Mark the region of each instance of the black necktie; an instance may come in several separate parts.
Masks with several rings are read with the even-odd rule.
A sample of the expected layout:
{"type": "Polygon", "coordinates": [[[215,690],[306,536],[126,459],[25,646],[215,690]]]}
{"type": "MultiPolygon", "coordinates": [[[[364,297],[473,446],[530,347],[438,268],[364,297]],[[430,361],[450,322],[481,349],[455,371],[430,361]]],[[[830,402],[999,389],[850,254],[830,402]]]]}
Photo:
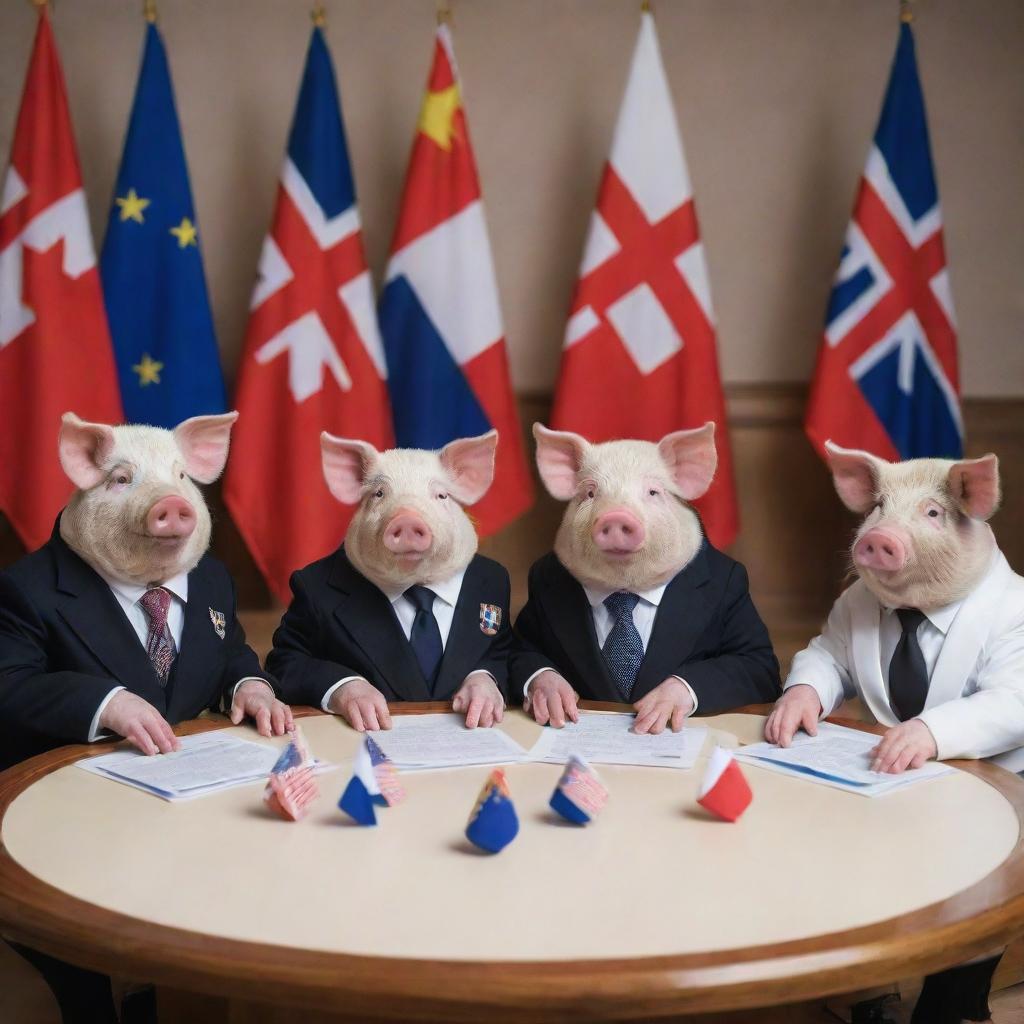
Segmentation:
{"type": "Polygon", "coordinates": [[[417,608],[410,635],[410,640],[415,655],[429,687],[432,691],[443,653],[443,647],[439,628],[432,610],[435,593],[425,586],[415,585],[405,591],[404,596],[417,608]]]}
{"type": "Polygon", "coordinates": [[[889,666],[889,692],[891,705],[900,721],[905,721],[920,714],[924,707],[928,691],[929,681],[926,663],[918,641],[917,630],[926,617],[923,612],[912,608],[896,609],[903,631],[889,666]]]}

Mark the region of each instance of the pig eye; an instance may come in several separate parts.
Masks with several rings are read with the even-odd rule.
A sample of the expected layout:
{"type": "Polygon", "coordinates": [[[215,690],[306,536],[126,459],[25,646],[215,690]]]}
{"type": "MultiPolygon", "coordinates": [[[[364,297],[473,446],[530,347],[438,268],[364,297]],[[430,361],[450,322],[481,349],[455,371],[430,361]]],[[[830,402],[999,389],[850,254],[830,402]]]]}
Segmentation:
{"type": "Polygon", "coordinates": [[[935,518],[939,516],[939,510],[934,508],[928,510],[928,517],[935,518]]]}
{"type": "Polygon", "coordinates": [[[185,474],[182,470],[179,474],[179,479],[184,480],[185,478],[185,474]]]}
{"type": "Polygon", "coordinates": [[[648,492],[650,496],[656,496],[660,493],[657,489],[651,488],[648,492]]]}
{"type": "Polygon", "coordinates": [[[593,499],[595,496],[595,492],[593,488],[589,488],[586,495],[588,499],[593,499]]]}
{"type": "Polygon", "coordinates": [[[384,496],[384,492],[382,488],[374,492],[374,498],[381,498],[384,496]]]}
{"type": "Polygon", "coordinates": [[[448,498],[448,494],[443,492],[440,492],[437,496],[439,500],[445,500],[448,498]]]}

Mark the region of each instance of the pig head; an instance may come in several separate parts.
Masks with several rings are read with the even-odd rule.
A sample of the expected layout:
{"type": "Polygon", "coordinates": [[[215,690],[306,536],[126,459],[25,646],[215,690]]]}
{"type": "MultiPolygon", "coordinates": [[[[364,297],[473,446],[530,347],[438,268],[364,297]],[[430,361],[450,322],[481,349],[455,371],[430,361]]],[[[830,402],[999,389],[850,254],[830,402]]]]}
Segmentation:
{"type": "Polygon", "coordinates": [[[942,607],[965,597],[985,575],[996,544],[987,522],[997,508],[1000,495],[998,460],[992,453],[978,459],[957,461],[927,458],[892,463],[862,451],[841,448],[829,441],[826,446],[837,494],[849,510],[865,516],[850,547],[853,568],[881,603],[890,607],[914,607],[925,611],[942,607]]]}
{"type": "Polygon", "coordinates": [[[670,433],[658,443],[623,439],[593,445],[577,434],[551,430],[535,422],[537,468],[549,494],[568,503],[553,549],[562,564],[582,584],[611,589],[644,590],[667,582],[692,560],[703,543],[699,519],[687,503],[704,495],[712,481],[717,463],[712,421],[700,428],[670,433]]]}
{"type": "Polygon", "coordinates": [[[196,482],[207,484],[219,478],[227,458],[231,428],[238,413],[190,418],[172,431],[150,426],[116,426],[84,422],[71,412],[64,414],[59,439],[59,453],[62,467],[77,489],[61,516],[60,537],[88,564],[105,577],[143,586],[158,584],[194,568],[209,546],[211,527],[210,514],[196,482]]]}
{"type": "Polygon", "coordinates": [[[477,533],[463,506],[480,501],[492,483],[498,434],[495,429],[479,437],[455,440],[437,452],[414,449],[378,450],[368,442],[338,438],[325,432],[321,436],[323,473],[330,491],[342,504],[358,505],[345,536],[345,552],[356,569],[383,590],[404,589],[415,584],[426,585],[446,579],[467,566],[477,551],[477,533]]]}

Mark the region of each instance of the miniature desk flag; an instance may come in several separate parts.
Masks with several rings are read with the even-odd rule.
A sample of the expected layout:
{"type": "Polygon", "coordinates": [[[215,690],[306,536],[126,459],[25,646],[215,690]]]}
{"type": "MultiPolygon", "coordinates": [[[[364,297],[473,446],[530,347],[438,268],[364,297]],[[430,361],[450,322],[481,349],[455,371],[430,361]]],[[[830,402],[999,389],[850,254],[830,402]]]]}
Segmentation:
{"type": "Polygon", "coordinates": [[[468,840],[476,846],[488,852],[497,853],[510,843],[518,834],[519,824],[503,769],[494,769],[488,778],[471,813],[465,834],[468,840]]]}
{"type": "Polygon", "coordinates": [[[286,820],[296,821],[302,818],[319,795],[319,789],[314,774],[314,763],[300,729],[296,728],[291,740],[272,769],[263,797],[269,809],[286,820]]]}
{"type": "Polygon", "coordinates": [[[550,800],[550,807],[568,821],[582,825],[588,824],[601,810],[607,801],[608,791],[596,773],[584,759],[571,756],[550,800]]]}
{"type": "Polygon", "coordinates": [[[735,822],[744,812],[752,801],[752,793],[746,779],[731,752],[716,746],[709,760],[707,769],[702,783],[697,802],[708,811],[726,821],[735,822]]]}
{"type": "Polygon", "coordinates": [[[353,762],[353,774],[338,803],[338,808],[361,825],[376,825],[374,806],[394,806],[404,799],[405,793],[398,779],[397,768],[373,739],[367,735],[359,748],[353,762]]]}

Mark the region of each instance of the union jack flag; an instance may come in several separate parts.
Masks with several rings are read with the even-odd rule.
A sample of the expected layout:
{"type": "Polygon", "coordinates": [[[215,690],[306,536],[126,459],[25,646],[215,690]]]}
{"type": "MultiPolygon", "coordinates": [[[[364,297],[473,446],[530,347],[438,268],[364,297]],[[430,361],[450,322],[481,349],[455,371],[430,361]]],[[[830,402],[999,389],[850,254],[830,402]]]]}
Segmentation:
{"type": "Polygon", "coordinates": [[[916,61],[911,25],[903,23],[881,116],[864,171],[831,296],[805,423],[807,434],[821,455],[826,439],[892,460],[932,456],[959,458],[962,454],[963,428],[960,407],[956,328],[944,246],[941,211],[931,158],[924,102],[916,61]]]}

